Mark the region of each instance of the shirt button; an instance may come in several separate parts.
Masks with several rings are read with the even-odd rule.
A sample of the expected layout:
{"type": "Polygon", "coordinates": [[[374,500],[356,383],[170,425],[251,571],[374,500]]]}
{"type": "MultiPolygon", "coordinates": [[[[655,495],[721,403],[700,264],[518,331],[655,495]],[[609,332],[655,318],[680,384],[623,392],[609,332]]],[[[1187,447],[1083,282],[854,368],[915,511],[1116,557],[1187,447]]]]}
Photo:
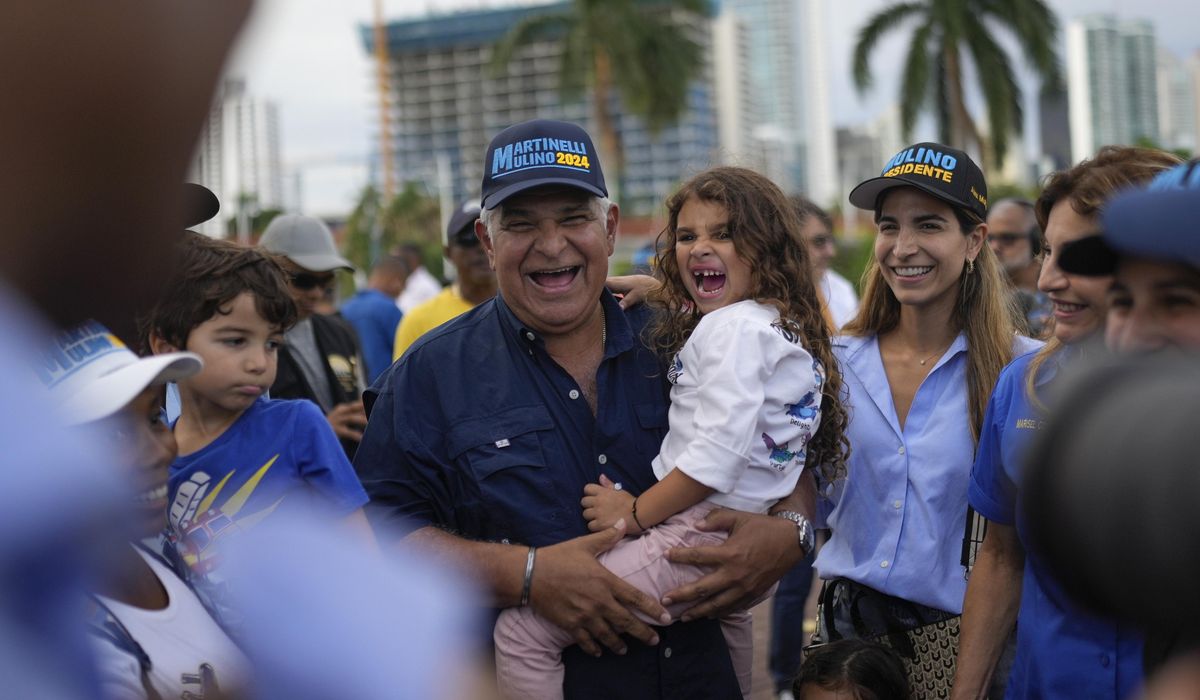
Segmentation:
{"type": "Polygon", "coordinates": [[[903,455],[904,455],[906,451],[904,446],[903,445],[898,448],[898,454],[903,455]]]}
{"type": "Polygon", "coordinates": [[[894,500],[892,504],[894,509],[900,509],[902,506],[902,502],[899,500],[894,500]]]}
{"type": "Polygon", "coordinates": [[[669,659],[672,655],[672,650],[670,647],[666,647],[663,652],[664,657],[669,659]]]}
{"type": "Polygon", "coordinates": [[[889,566],[889,560],[885,560],[880,563],[880,567],[883,568],[888,568],[889,566]]]}
{"type": "Polygon", "coordinates": [[[535,334],[531,332],[526,331],[525,336],[529,341],[534,341],[536,338],[535,334]]]}
{"type": "Polygon", "coordinates": [[[575,400],[579,398],[580,392],[577,390],[573,389],[568,393],[569,399],[575,400]]]}
{"type": "Polygon", "coordinates": [[[1100,654],[1100,662],[1103,667],[1107,668],[1110,666],[1111,662],[1110,656],[1107,654],[1100,654]]]}
{"type": "Polygon", "coordinates": [[[598,462],[602,465],[606,464],[608,460],[606,455],[601,453],[598,457],[598,462]]]}

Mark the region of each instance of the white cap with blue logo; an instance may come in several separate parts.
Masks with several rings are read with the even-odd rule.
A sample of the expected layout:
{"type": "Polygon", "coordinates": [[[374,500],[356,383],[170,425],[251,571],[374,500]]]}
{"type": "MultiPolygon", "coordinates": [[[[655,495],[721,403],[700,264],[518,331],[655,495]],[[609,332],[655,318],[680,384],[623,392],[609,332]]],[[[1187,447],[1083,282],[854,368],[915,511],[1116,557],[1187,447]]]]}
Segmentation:
{"type": "Polygon", "coordinates": [[[56,336],[54,346],[45,352],[43,364],[36,371],[68,423],[77,425],[102,419],[114,414],[128,404],[147,387],[179,380],[197,374],[202,368],[201,357],[189,352],[168,353],[141,358],[126,347],[124,343],[101,324],[90,321],[56,336]]]}

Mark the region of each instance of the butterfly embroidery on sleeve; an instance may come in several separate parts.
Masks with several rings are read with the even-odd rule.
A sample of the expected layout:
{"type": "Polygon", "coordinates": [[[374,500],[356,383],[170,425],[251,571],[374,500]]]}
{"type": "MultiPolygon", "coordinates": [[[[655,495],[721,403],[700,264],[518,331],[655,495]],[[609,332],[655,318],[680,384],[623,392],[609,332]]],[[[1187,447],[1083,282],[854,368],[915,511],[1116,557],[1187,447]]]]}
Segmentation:
{"type": "Polygon", "coordinates": [[[781,472],[787,464],[796,458],[797,453],[788,450],[789,443],[786,442],[781,445],[777,445],[773,439],[765,432],[761,436],[769,452],[769,458],[772,465],[781,472]]]}

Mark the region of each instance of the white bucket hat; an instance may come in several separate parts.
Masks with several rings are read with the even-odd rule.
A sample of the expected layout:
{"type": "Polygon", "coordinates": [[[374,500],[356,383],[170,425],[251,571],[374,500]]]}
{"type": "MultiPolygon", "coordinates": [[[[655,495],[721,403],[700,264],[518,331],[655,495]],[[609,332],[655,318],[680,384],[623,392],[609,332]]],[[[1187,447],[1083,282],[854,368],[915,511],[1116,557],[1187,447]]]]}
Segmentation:
{"type": "Polygon", "coordinates": [[[106,418],[123,408],[148,386],[164,384],[194,375],[202,369],[201,357],[185,352],[170,353],[141,358],[126,347],[122,341],[97,322],[90,321],[57,336],[53,347],[45,353],[43,365],[37,368],[39,376],[49,391],[52,400],[62,411],[63,419],[70,424],[81,424],[106,418]]]}

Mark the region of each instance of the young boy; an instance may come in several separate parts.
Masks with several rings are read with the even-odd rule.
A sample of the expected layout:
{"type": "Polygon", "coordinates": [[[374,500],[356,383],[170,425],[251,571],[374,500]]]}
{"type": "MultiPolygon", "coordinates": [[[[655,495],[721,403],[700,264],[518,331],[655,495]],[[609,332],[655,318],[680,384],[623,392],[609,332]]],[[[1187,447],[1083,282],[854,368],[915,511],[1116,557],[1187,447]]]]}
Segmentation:
{"type": "Polygon", "coordinates": [[[188,350],[203,358],[204,370],[178,383],[181,413],[173,428],[180,455],[170,467],[166,553],[185,564],[213,612],[227,625],[234,624],[224,603],[216,542],[234,532],[250,528],[279,509],[314,508],[344,516],[349,526],[366,538],[372,537],[362,507],[369,500],[319,407],[307,400],[270,400],[265,395],[274,380],[283,333],[296,321],[296,311],[280,264],[263,252],[187,233],[177,273],[143,327],[143,337],[155,354],[188,350]]]}

